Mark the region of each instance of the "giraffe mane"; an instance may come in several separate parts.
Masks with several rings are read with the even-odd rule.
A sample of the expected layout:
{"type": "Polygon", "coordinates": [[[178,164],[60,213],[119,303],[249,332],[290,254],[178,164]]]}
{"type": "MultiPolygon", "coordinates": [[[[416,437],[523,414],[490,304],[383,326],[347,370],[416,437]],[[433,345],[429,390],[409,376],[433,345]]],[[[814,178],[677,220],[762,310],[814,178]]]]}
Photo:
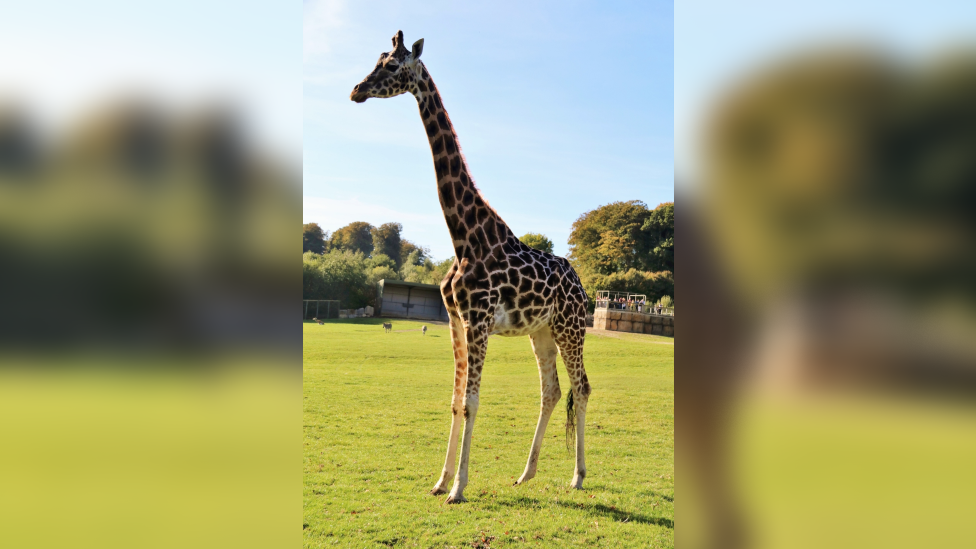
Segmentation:
{"type": "MultiPolygon", "coordinates": [[[[441,108],[450,126],[457,149],[468,177],[469,183],[472,189],[477,192],[480,196],[486,207],[497,220],[503,220],[497,212],[490,204],[476,183],[471,171],[456,131],[454,130],[454,126],[447,109],[442,106],[441,108]]],[[[432,91],[440,96],[442,104],[444,104],[444,97],[435,83],[431,78],[430,83],[432,91]]],[[[422,61],[417,60],[417,64],[426,70],[426,68],[422,61]]]]}

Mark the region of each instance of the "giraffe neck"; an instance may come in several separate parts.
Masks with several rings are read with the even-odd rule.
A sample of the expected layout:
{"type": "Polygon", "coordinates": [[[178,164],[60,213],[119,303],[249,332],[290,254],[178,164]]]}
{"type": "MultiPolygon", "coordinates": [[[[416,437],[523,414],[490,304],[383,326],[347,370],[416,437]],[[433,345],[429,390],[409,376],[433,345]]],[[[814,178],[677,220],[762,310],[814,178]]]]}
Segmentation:
{"type": "Polygon", "coordinates": [[[491,254],[493,248],[514,238],[514,234],[495,211],[490,207],[475,185],[466,162],[461,152],[457,136],[437,89],[423,64],[419,63],[419,73],[415,95],[431,149],[437,181],[439,199],[452,240],[457,261],[467,257],[470,261],[482,259],[491,254]]]}

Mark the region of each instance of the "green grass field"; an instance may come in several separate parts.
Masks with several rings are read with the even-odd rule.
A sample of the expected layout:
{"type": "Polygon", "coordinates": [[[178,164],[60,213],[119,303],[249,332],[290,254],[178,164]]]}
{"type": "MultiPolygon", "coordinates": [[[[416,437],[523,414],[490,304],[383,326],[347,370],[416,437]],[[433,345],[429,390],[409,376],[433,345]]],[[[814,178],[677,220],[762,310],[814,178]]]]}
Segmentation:
{"type": "Polygon", "coordinates": [[[450,428],[453,364],[448,326],[429,324],[426,337],[419,332],[422,323],[393,320],[394,333],[385,334],[379,318],[303,324],[304,438],[304,547],[673,547],[674,349],[672,338],[628,334],[586,335],[585,364],[593,391],[587,410],[587,475],[582,492],[569,489],[575,458],[565,445],[565,396],[569,391],[566,373],[560,360],[559,373],[564,396],[550,422],[536,477],[523,486],[511,486],[525,466],[539,410],[539,377],[528,338],[490,337],[472,446],[466,504],[445,505],[445,496],[427,495],[441,473],[450,428]]]}

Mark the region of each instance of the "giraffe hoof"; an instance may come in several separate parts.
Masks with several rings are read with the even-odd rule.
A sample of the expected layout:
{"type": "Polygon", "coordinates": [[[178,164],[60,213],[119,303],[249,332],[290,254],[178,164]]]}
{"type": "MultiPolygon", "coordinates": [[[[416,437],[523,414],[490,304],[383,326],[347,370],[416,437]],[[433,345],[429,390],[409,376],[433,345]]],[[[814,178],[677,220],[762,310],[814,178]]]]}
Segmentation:
{"type": "Polygon", "coordinates": [[[447,492],[446,488],[436,486],[428,493],[431,495],[439,495],[447,493],[447,492]]]}
{"type": "Polygon", "coordinates": [[[456,504],[466,502],[468,501],[461,495],[452,495],[447,498],[446,503],[449,504],[456,504]]]}

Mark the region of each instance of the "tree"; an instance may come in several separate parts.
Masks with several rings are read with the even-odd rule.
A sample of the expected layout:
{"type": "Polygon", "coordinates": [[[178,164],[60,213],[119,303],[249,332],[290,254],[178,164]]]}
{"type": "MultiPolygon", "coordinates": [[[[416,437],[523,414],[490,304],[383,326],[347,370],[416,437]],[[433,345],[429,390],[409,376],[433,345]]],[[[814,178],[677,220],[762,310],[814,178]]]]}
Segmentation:
{"type": "Polygon", "coordinates": [[[572,231],[569,239],[570,251],[569,259],[579,273],[594,273],[606,275],[631,269],[646,271],[656,270],[658,261],[653,258],[650,252],[657,243],[650,240],[651,233],[642,231],[646,221],[651,215],[652,211],[647,208],[646,204],[638,200],[625,202],[615,202],[585,213],[574,222],[572,231]]]}
{"type": "Polygon", "coordinates": [[[406,262],[402,268],[400,274],[400,279],[409,282],[414,282],[428,284],[439,285],[454,262],[453,257],[446,260],[436,263],[430,258],[425,259],[421,264],[406,262]]]}
{"type": "Polygon", "coordinates": [[[673,276],[674,262],[674,225],[673,202],[663,203],[653,210],[648,209],[645,203],[636,200],[627,202],[615,202],[585,213],[574,224],[569,240],[571,261],[592,301],[597,290],[616,290],[644,293],[650,302],[666,295],[673,296],[674,280],[673,276]]]}
{"type": "Polygon", "coordinates": [[[328,254],[318,255],[307,253],[303,255],[303,299],[332,299],[339,300],[343,308],[358,308],[368,304],[367,269],[367,260],[362,253],[333,249],[328,254]]]}
{"type": "Polygon", "coordinates": [[[365,256],[371,255],[373,248],[373,241],[372,232],[374,227],[365,222],[353,222],[335,231],[332,235],[330,241],[330,247],[335,249],[361,253],[365,256]]]}
{"type": "Polygon", "coordinates": [[[423,264],[425,260],[430,258],[430,250],[426,247],[421,247],[407,240],[403,239],[401,242],[400,261],[400,267],[401,269],[408,264],[420,265],[423,264]],[[415,251],[417,254],[411,258],[415,251]]]}
{"type": "Polygon", "coordinates": [[[674,202],[667,202],[659,205],[652,211],[649,217],[645,220],[641,230],[646,235],[648,244],[651,248],[649,252],[652,259],[648,260],[650,270],[674,272],[674,202]]]}
{"type": "Polygon", "coordinates": [[[635,269],[631,269],[625,272],[619,272],[604,276],[598,274],[590,280],[593,290],[613,290],[645,294],[648,303],[654,303],[663,297],[674,295],[674,279],[671,271],[655,272],[639,271],[635,269]]]}
{"type": "Polygon", "coordinates": [[[367,260],[367,267],[370,268],[385,267],[395,269],[396,267],[394,260],[385,254],[379,253],[381,254],[375,254],[367,260]]]}
{"type": "Polygon", "coordinates": [[[547,238],[544,234],[536,233],[528,233],[519,238],[522,243],[537,250],[552,254],[553,252],[553,242],[547,238]]]}
{"type": "MultiPolygon", "coordinates": [[[[399,262],[401,255],[401,237],[402,225],[399,223],[392,222],[386,223],[372,230],[373,254],[384,254],[395,261],[399,262]]],[[[393,268],[400,268],[398,262],[393,268]]]]}
{"type": "Polygon", "coordinates": [[[308,223],[303,225],[303,254],[306,252],[312,252],[317,254],[321,254],[325,252],[325,242],[328,237],[328,233],[323,231],[317,223],[308,223]]]}

